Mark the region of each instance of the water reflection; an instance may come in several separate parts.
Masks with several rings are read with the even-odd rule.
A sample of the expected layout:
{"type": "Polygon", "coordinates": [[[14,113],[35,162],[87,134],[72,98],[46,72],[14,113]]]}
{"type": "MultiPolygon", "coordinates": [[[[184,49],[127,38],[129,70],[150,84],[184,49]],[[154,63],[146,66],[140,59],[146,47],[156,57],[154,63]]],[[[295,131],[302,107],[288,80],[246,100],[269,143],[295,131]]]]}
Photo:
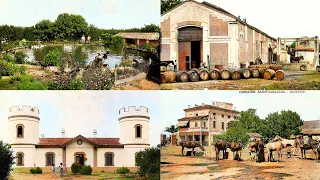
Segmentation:
{"type": "Polygon", "coordinates": [[[39,62],[43,60],[46,54],[50,51],[56,49],[61,53],[61,58],[64,63],[72,59],[76,61],[81,65],[86,65],[93,61],[98,54],[98,53],[103,54],[109,51],[108,58],[104,60],[104,63],[109,65],[110,68],[114,68],[116,64],[120,64],[122,58],[125,53],[130,59],[133,59],[139,62],[143,61],[148,59],[148,54],[144,52],[140,52],[138,51],[112,47],[94,46],[88,45],[84,46],[76,45],[52,45],[48,46],[39,46],[25,49],[25,53],[29,56],[28,61],[35,61],[39,62]]]}

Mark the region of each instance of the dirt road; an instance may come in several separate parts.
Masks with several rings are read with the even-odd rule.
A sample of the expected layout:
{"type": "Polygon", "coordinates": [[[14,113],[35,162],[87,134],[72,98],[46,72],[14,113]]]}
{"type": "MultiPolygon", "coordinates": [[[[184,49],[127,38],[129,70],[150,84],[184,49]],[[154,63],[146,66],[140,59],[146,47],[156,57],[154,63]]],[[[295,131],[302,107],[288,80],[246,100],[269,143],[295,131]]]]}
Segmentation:
{"type": "MultiPolygon", "coordinates": [[[[254,179],[276,180],[281,179],[287,180],[297,179],[320,180],[320,163],[315,163],[314,156],[311,151],[307,152],[307,157],[310,159],[301,159],[297,156],[290,158],[283,158],[281,162],[267,162],[257,163],[248,159],[250,159],[248,151],[244,150],[242,153],[243,161],[238,161],[232,160],[232,153],[229,154],[229,159],[216,161],[214,157],[191,157],[181,156],[181,147],[177,146],[170,146],[166,149],[161,151],[161,179],[168,179],[185,180],[190,179],[194,180],[199,179],[226,179],[230,180],[243,179],[249,180],[254,179]]],[[[210,151],[211,147],[205,147],[206,151],[210,151]]],[[[273,157],[277,159],[277,155],[273,157]]]]}

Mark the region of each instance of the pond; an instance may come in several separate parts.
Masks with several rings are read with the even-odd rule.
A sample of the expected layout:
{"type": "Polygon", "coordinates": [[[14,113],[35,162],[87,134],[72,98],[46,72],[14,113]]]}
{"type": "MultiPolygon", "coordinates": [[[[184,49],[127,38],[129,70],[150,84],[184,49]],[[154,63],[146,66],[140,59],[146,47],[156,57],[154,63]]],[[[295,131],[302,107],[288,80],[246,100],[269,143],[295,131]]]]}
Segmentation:
{"type": "Polygon", "coordinates": [[[49,51],[56,49],[60,51],[62,61],[67,60],[71,58],[78,62],[80,66],[87,65],[100,53],[102,55],[107,52],[109,52],[107,59],[104,60],[104,64],[108,64],[111,69],[114,69],[116,64],[119,65],[124,54],[126,54],[130,60],[131,59],[138,61],[139,63],[144,62],[148,59],[148,53],[143,52],[135,50],[124,49],[120,48],[108,47],[101,46],[85,45],[45,45],[47,46],[42,45],[38,45],[27,48],[23,51],[28,55],[27,61],[31,62],[34,61],[41,62],[49,51]]]}

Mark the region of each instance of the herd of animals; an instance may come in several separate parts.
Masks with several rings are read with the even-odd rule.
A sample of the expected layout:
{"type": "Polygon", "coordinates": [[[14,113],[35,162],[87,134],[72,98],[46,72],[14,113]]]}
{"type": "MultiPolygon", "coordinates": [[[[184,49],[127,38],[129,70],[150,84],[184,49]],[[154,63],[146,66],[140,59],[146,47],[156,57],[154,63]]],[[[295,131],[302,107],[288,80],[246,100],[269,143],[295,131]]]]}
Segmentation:
{"type": "MultiPolygon", "coordinates": [[[[312,150],[315,155],[316,162],[319,162],[320,146],[320,141],[312,139],[309,139],[308,143],[301,142],[296,139],[285,139],[277,135],[273,140],[267,140],[263,141],[263,140],[250,141],[248,147],[250,154],[251,160],[255,160],[260,163],[265,161],[265,151],[268,155],[268,162],[274,161],[272,154],[273,152],[277,152],[278,157],[278,161],[282,161],[283,150],[286,150],[289,159],[291,156],[291,151],[293,156],[294,156],[296,152],[300,149],[301,153],[301,159],[306,159],[306,150],[312,150]]],[[[219,160],[220,151],[222,151],[223,159],[227,159],[227,149],[229,148],[233,153],[233,159],[237,160],[241,160],[241,152],[244,148],[240,142],[235,142],[229,143],[223,140],[215,140],[214,143],[214,147],[216,154],[216,160],[219,160]]],[[[199,147],[203,151],[205,151],[204,147],[200,143],[196,141],[183,141],[178,144],[182,147],[182,155],[184,155],[184,148],[192,149],[191,155],[195,156],[194,148],[199,147]]],[[[164,149],[167,142],[162,142],[161,145],[164,149]]]]}

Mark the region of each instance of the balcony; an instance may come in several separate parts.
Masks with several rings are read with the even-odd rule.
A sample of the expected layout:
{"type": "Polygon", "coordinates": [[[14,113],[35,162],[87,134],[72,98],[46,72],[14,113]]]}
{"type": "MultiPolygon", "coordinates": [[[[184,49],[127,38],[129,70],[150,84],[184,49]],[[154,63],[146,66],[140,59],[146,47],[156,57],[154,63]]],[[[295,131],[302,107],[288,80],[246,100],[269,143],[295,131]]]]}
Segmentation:
{"type": "MultiPolygon", "coordinates": [[[[190,130],[188,131],[200,131],[200,127],[192,127],[188,129],[190,130]]],[[[202,131],[208,131],[208,127],[202,127],[202,131]]]]}

